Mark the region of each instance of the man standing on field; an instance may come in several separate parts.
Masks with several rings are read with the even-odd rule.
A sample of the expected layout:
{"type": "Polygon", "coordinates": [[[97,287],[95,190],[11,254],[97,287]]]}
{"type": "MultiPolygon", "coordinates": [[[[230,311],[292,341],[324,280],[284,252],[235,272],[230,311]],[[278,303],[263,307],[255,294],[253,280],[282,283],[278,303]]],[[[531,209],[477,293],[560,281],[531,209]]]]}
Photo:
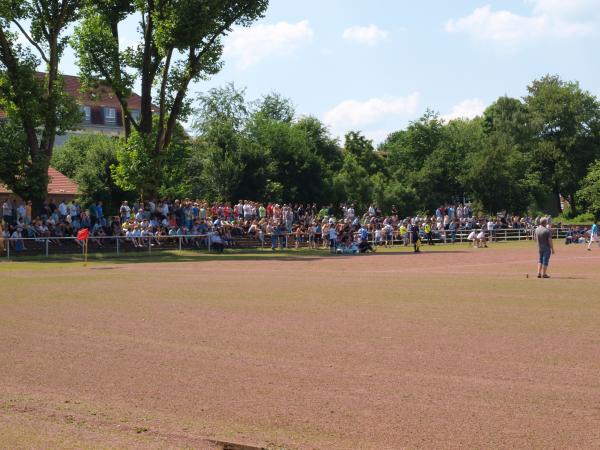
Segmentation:
{"type": "Polygon", "coordinates": [[[540,222],[540,224],[535,231],[535,239],[538,245],[539,253],[539,259],[537,277],[540,278],[551,278],[547,273],[547,269],[549,264],[550,256],[555,253],[552,238],[551,232],[547,227],[547,219],[543,218],[540,222]]]}
{"type": "Polygon", "coordinates": [[[587,250],[590,251],[593,243],[596,242],[600,245],[600,242],[598,236],[598,227],[597,222],[594,222],[591,229],[591,232],[589,244],[587,250]]]}

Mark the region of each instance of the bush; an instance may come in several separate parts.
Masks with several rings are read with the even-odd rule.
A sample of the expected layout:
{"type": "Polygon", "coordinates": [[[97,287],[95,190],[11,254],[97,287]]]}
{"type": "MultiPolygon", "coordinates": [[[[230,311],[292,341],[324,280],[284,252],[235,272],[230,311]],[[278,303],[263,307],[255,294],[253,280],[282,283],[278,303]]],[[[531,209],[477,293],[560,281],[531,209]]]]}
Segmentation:
{"type": "Polygon", "coordinates": [[[594,215],[590,213],[585,213],[574,217],[570,217],[566,214],[562,214],[552,221],[555,223],[560,223],[564,225],[591,225],[594,221],[594,215]]]}

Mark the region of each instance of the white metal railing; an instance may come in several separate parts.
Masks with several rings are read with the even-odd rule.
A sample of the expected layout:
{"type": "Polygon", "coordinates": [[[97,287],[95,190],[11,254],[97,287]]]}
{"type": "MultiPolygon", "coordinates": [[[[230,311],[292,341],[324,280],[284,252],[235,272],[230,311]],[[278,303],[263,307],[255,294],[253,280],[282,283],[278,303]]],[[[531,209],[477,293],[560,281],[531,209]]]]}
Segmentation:
{"type": "MultiPolygon", "coordinates": [[[[214,246],[208,233],[197,235],[149,236],[128,237],[124,236],[90,236],[89,241],[88,251],[98,252],[105,251],[115,252],[118,257],[121,253],[131,249],[146,250],[149,254],[157,250],[166,249],[171,250],[176,249],[180,251],[189,248],[200,250],[204,248],[210,252],[214,246]]],[[[74,237],[52,237],[12,238],[4,237],[5,257],[17,256],[26,251],[28,255],[44,255],[48,258],[51,253],[62,253],[71,254],[79,250],[83,254],[85,250],[84,245],[74,237]],[[62,248],[67,245],[75,243],[71,248],[62,248]],[[21,252],[16,249],[21,246],[25,247],[21,252]],[[30,245],[35,243],[35,248],[26,248],[30,245]]],[[[277,236],[276,242],[272,241],[273,234],[262,234],[262,238],[245,235],[233,237],[231,241],[227,239],[223,240],[224,248],[235,248],[236,243],[243,241],[250,244],[248,248],[261,248],[270,247],[275,243],[277,247],[288,248],[295,245],[295,233],[282,233],[277,236]]],[[[533,240],[534,229],[500,229],[488,234],[488,240],[492,242],[527,240],[533,240]]],[[[473,231],[480,231],[480,229],[459,229],[454,233],[448,229],[444,232],[432,231],[433,242],[437,244],[459,244],[468,242],[468,236],[473,231]]],[[[409,232],[404,238],[394,231],[391,245],[408,245],[412,244],[409,232]]],[[[316,248],[329,248],[329,237],[316,234],[315,239],[316,248]]],[[[552,232],[554,239],[563,239],[571,229],[567,228],[552,228],[552,232]]],[[[385,237],[377,242],[374,235],[371,231],[368,238],[369,243],[376,245],[383,244],[385,237]]],[[[309,245],[308,232],[303,237],[302,247],[309,245]]]]}

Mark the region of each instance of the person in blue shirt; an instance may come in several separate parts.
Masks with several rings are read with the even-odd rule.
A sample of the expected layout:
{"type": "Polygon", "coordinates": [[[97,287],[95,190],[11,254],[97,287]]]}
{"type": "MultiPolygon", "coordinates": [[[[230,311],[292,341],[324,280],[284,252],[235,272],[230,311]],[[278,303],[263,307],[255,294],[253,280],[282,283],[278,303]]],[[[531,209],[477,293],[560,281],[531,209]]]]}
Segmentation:
{"type": "Polygon", "coordinates": [[[600,247],[600,242],[598,236],[598,227],[597,222],[594,222],[591,229],[591,233],[589,242],[587,250],[591,251],[592,244],[595,242],[599,244],[600,247]]]}
{"type": "Polygon", "coordinates": [[[358,232],[359,244],[358,248],[360,253],[364,253],[368,251],[374,252],[374,248],[373,247],[368,241],[368,231],[363,225],[359,230],[358,232]]]}

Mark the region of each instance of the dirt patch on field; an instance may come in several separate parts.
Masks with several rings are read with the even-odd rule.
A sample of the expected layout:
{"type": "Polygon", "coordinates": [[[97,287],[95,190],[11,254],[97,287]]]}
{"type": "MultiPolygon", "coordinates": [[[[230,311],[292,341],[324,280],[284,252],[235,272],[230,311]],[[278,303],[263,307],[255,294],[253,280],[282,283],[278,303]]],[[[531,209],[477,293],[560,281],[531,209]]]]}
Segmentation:
{"type": "Polygon", "coordinates": [[[337,449],[360,448],[600,448],[600,298],[596,274],[600,264],[600,251],[588,253],[581,247],[561,247],[551,263],[552,280],[534,279],[536,250],[511,248],[420,254],[379,254],[357,257],[119,265],[117,270],[94,270],[75,266],[58,269],[44,268],[0,272],[0,447],[37,447],[40,442],[54,447],[211,448],[219,441],[266,448],[337,449]]]}

